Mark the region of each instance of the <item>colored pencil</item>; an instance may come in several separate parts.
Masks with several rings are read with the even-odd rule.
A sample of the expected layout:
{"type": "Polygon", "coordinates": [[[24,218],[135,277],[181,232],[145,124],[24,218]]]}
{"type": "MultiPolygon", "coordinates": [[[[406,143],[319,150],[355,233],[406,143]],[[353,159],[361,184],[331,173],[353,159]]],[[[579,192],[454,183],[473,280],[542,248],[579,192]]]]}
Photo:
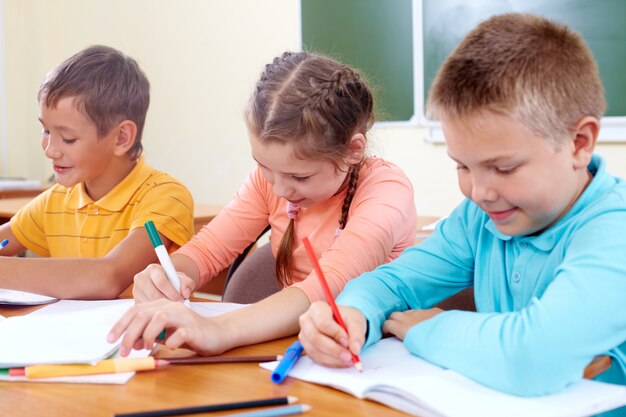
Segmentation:
{"type": "Polygon", "coordinates": [[[164,359],[170,364],[174,365],[185,364],[201,364],[224,363],[235,363],[256,362],[256,363],[280,360],[280,356],[274,355],[259,356],[224,356],[202,357],[178,358],[164,359]]]}
{"type": "Polygon", "coordinates": [[[240,413],[233,414],[229,414],[228,417],[276,417],[303,413],[310,410],[312,407],[306,404],[300,404],[298,405],[270,408],[256,411],[240,413]]]}
{"type": "MultiPolygon", "coordinates": [[[[347,328],[340,314],[323,272],[320,266],[312,246],[307,237],[303,237],[303,244],[312,263],[320,281],[324,293],[328,303],[332,310],[335,321],[348,333],[347,328]]],[[[362,367],[359,356],[353,353],[352,354],[352,360],[356,369],[362,372],[362,367]]]]}
{"type": "Polygon", "coordinates": [[[45,365],[33,365],[22,368],[14,368],[9,370],[9,375],[14,376],[25,376],[28,378],[42,378],[98,374],[128,372],[151,370],[167,365],[169,361],[159,360],[149,356],[144,358],[123,358],[103,360],[93,365],[87,364],[67,364],[45,365]]]}
{"type": "Polygon", "coordinates": [[[292,404],[298,401],[297,397],[290,396],[286,397],[282,397],[258,400],[240,402],[216,404],[181,408],[167,409],[150,411],[126,413],[115,414],[114,417],[159,417],[180,415],[232,410],[266,406],[292,404]]]}

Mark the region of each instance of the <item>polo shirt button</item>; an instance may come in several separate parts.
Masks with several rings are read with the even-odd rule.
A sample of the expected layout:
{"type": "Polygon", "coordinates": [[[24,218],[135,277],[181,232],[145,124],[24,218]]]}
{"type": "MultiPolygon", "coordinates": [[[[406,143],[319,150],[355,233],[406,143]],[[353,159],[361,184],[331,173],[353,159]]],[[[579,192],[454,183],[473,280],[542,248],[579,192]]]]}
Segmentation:
{"type": "Polygon", "coordinates": [[[99,213],[99,211],[97,207],[96,207],[93,212],[94,212],[95,215],[98,215],[99,213]]]}
{"type": "Polygon", "coordinates": [[[527,248],[528,245],[527,242],[521,242],[520,245],[521,248],[523,249],[527,248]]]}
{"type": "Polygon", "coordinates": [[[514,272],[513,275],[513,281],[517,283],[518,282],[519,282],[521,278],[521,274],[518,272],[514,272]]]}

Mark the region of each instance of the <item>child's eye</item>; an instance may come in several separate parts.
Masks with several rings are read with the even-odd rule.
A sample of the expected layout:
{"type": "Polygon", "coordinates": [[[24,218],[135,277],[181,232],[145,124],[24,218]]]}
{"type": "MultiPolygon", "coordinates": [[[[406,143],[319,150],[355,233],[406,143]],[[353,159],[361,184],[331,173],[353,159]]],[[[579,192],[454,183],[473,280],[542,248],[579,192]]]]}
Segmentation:
{"type": "Polygon", "coordinates": [[[43,129],[41,133],[43,137],[44,136],[48,136],[50,134],[49,130],[45,129],[43,129]]]}
{"type": "Polygon", "coordinates": [[[467,170],[467,167],[463,165],[459,164],[458,163],[456,169],[459,170],[467,170]]]}
{"type": "Polygon", "coordinates": [[[513,173],[516,169],[518,167],[512,166],[514,167],[495,167],[496,172],[497,172],[500,174],[509,174],[513,173]]]}
{"type": "Polygon", "coordinates": [[[72,144],[77,141],[75,140],[77,139],[67,139],[63,138],[63,142],[66,144],[72,144]]]}
{"type": "Polygon", "coordinates": [[[310,176],[303,177],[293,176],[292,178],[296,181],[300,182],[304,182],[311,178],[310,177],[310,176]]]}

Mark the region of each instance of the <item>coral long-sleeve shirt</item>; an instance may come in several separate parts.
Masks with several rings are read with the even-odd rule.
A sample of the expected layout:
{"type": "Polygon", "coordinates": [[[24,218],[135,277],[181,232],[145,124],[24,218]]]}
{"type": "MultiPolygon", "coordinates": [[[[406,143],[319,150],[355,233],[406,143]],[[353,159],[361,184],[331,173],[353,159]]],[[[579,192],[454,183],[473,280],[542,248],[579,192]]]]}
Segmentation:
{"type": "MultiPolygon", "coordinates": [[[[293,251],[293,286],[301,289],[311,302],[325,298],[302,243],[302,237],[308,237],[313,246],[333,294],[337,295],[349,280],[395,258],[405,249],[414,243],[416,232],[416,213],[412,185],[402,170],[393,164],[378,158],[370,158],[361,166],[356,189],[348,214],[347,226],[337,235],[341,209],[347,190],[341,192],[326,201],[301,209],[295,221],[293,251]]],[[[273,253],[275,256],[289,222],[286,209],[287,201],[274,195],[272,186],[256,168],[249,176],[230,203],[190,241],[177,252],[191,258],[196,264],[200,272],[200,286],[205,283],[229,265],[242,250],[256,239],[260,232],[269,224],[272,230],[270,240],[273,253]]]]}

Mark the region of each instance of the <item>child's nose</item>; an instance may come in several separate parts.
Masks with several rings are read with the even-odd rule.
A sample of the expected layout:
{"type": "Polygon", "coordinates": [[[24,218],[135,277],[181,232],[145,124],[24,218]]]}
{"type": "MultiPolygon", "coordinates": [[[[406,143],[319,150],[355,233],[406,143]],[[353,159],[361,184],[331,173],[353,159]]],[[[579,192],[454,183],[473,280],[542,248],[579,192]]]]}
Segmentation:
{"type": "Polygon", "coordinates": [[[290,198],[292,193],[292,189],[286,182],[279,179],[275,178],[273,186],[275,195],[280,198],[284,198],[288,199],[290,198]]]}
{"type": "Polygon", "coordinates": [[[42,141],[42,145],[44,152],[45,156],[50,159],[54,159],[58,158],[61,154],[59,149],[55,146],[55,141],[49,135],[49,137],[43,140],[42,141]]]}
{"type": "Polygon", "coordinates": [[[498,194],[494,187],[489,182],[485,181],[473,181],[472,188],[471,197],[472,201],[477,203],[486,202],[490,202],[494,201],[498,198],[498,194]]]}

